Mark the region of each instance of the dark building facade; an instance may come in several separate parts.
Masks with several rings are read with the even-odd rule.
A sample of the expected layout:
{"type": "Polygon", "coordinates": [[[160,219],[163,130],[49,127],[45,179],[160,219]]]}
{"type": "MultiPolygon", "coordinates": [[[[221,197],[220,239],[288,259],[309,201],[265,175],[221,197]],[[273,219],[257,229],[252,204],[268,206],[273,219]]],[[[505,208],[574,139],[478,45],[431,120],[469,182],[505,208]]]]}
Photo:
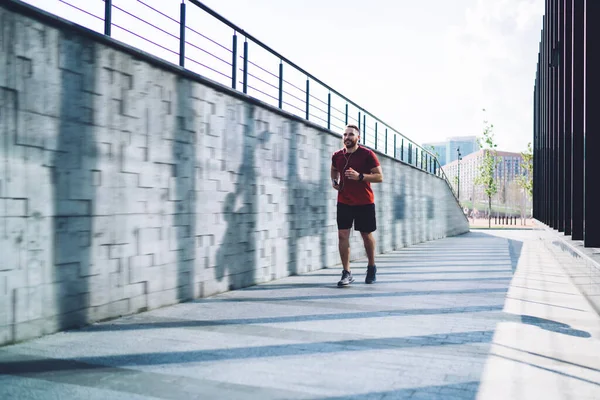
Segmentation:
{"type": "Polygon", "coordinates": [[[575,240],[583,240],[585,247],[600,247],[600,181],[595,157],[600,153],[600,25],[600,0],[546,0],[534,93],[534,217],[575,240]]]}

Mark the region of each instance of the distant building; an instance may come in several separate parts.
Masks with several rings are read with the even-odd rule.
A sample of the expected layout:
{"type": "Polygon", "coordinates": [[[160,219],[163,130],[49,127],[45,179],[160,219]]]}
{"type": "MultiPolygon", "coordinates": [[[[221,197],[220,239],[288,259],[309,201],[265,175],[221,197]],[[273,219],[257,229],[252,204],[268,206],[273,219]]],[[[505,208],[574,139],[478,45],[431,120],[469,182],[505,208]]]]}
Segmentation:
{"type": "Polygon", "coordinates": [[[445,140],[447,141],[424,143],[423,147],[427,149],[433,149],[433,152],[439,155],[438,160],[441,166],[443,166],[458,159],[458,153],[457,149],[460,149],[461,156],[464,157],[479,150],[479,147],[476,136],[463,136],[459,137],[450,137],[445,140]]]}
{"type": "MultiPolygon", "coordinates": [[[[498,193],[493,199],[494,204],[503,204],[517,207],[527,200],[525,194],[518,185],[516,180],[517,176],[525,174],[526,172],[521,165],[523,161],[521,153],[501,151],[496,151],[497,157],[501,157],[501,162],[497,165],[495,176],[498,186],[498,193]]],[[[485,201],[486,199],[482,186],[474,184],[477,177],[484,158],[484,150],[479,150],[461,158],[460,163],[460,179],[457,179],[459,170],[459,161],[455,160],[447,164],[442,168],[448,179],[454,188],[457,189],[458,181],[460,181],[460,201],[465,202],[473,203],[485,201]]]]}

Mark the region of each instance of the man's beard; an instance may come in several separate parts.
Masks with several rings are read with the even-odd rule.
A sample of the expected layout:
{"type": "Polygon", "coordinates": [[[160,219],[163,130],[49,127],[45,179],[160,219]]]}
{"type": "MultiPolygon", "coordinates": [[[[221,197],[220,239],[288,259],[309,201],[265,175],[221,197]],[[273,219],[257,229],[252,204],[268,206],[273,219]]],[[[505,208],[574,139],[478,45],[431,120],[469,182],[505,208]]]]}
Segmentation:
{"type": "Polygon", "coordinates": [[[344,145],[348,148],[350,148],[354,147],[357,143],[359,141],[346,140],[348,141],[344,141],[344,145]]]}

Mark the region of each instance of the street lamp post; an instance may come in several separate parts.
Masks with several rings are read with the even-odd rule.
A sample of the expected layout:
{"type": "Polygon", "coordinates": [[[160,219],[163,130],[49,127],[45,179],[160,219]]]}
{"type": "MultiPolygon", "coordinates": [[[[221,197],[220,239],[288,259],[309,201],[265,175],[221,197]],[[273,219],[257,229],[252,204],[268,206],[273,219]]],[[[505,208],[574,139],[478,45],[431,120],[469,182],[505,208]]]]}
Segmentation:
{"type": "Polygon", "coordinates": [[[460,200],[460,164],[461,158],[460,147],[457,147],[457,151],[458,169],[458,175],[457,173],[458,178],[458,182],[457,187],[458,185],[457,195],[459,202],[460,200]]]}

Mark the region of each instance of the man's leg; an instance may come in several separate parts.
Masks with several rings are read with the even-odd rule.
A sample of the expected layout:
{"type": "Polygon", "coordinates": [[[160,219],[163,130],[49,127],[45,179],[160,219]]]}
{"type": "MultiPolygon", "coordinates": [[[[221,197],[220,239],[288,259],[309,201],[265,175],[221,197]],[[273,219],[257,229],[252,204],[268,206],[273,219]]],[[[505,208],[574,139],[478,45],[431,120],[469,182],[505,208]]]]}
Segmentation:
{"type": "Polygon", "coordinates": [[[365,283],[370,284],[376,281],[375,249],[375,239],[373,233],[376,229],[376,216],[375,205],[371,204],[361,208],[360,216],[357,217],[356,225],[356,229],[361,232],[361,235],[363,239],[364,246],[368,259],[367,272],[365,280],[365,283]]]}
{"type": "Polygon", "coordinates": [[[349,239],[350,237],[350,229],[340,229],[338,231],[339,247],[339,251],[343,268],[345,271],[350,271],[349,261],[350,251],[349,239]]]}
{"type": "Polygon", "coordinates": [[[364,247],[367,255],[368,261],[368,265],[371,266],[375,265],[375,245],[376,245],[374,236],[372,232],[368,233],[364,232],[360,232],[364,243],[364,247]]]}
{"type": "Polygon", "coordinates": [[[349,241],[351,229],[354,219],[351,207],[343,204],[338,204],[337,209],[338,239],[339,243],[338,242],[339,251],[343,268],[341,280],[337,283],[339,287],[350,285],[354,280],[350,271],[349,259],[350,253],[350,246],[349,241]]]}

